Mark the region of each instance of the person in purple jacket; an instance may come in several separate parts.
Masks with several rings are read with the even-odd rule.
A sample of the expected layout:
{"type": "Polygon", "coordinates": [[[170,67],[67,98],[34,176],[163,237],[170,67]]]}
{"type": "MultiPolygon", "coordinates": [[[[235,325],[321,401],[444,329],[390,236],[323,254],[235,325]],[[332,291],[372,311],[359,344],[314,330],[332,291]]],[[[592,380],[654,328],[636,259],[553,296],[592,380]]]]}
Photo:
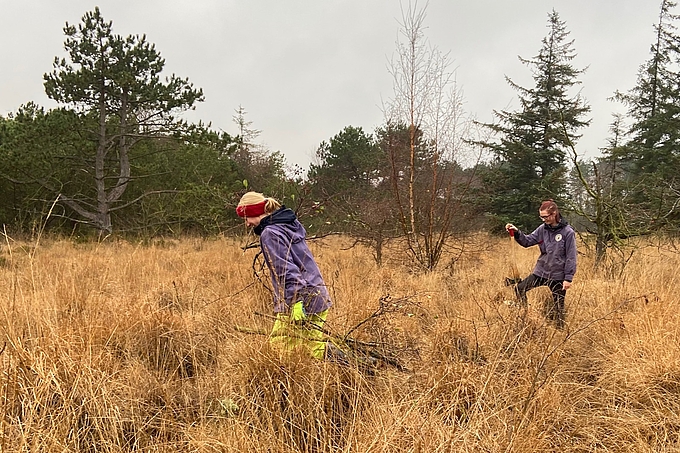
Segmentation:
{"type": "Polygon", "coordinates": [[[307,349],[313,357],[321,359],[325,356],[326,343],[323,339],[322,329],[329,309],[332,305],[329,294],[319,269],[305,240],[306,231],[292,210],[280,205],[278,201],[256,192],[247,192],[241,199],[236,209],[237,215],[245,219],[247,226],[254,229],[255,234],[259,235],[261,248],[265,262],[270,271],[273,292],[275,320],[270,339],[272,345],[288,351],[301,346],[307,349]]]}
{"type": "Polygon", "coordinates": [[[560,214],[557,204],[552,200],[547,200],[542,203],[539,209],[539,215],[543,223],[530,234],[526,235],[511,223],[506,224],[505,229],[513,236],[517,243],[524,247],[539,246],[540,254],[532,274],[516,284],[515,289],[516,296],[521,304],[526,305],[527,301],[526,294],[528,290],[541,286],[548,286],[552,293],[553,305],[548,311],[548,318],[555,322],[556,327],[563,329],[565,318],[565,301],[566,291],[571,287],[577,265],[577,250],[574,230],[560,214]]]}

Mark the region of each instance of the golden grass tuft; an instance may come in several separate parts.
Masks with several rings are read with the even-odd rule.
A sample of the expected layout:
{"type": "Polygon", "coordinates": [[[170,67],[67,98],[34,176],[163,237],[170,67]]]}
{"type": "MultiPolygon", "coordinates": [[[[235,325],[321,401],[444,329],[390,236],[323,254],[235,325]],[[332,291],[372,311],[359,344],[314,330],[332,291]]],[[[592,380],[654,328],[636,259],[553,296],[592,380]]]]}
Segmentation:
{"type": "Polygon", "coordinates": [[[40,244],[10,242],[0,251],[1,369],[0,382],[0,451],[155,452],[419,452],[452,451],[575,452],[608,451],[672,452],[680,450],[680,347],[677,287],[680,257],[669,248],[640,247],[618,278],[611,278],[612,272],[592,270],[592,256],[583,247],[577,278],[567,297],[567,328],[561,332],[545,321],[544,304],[550,293],[543,288],[530,292],[528,310],[507,303],[513,292],[502,283],[517,269],[524,276],[531,271],[537,251],[514,248],[505,240],[477,236],[461,239],[438,272],[422,273],[412,268],[396,245],[385,253],[386,266],[376,267],[367,251],[339,238],[311,244],[335,303],[326,326],[334,333],[377,344],[375,350],[400,362],[402,370],[382,361],[377,368],[317,361],[297,353],[281,356],[269,347],[266,336],[255,333],[270,329],[271,295],[254,275],[253,250],[243,252],[236,241],[225,238],[168,240],[137,244],[122,241],[97,244],[43,239],[40,244]]]}

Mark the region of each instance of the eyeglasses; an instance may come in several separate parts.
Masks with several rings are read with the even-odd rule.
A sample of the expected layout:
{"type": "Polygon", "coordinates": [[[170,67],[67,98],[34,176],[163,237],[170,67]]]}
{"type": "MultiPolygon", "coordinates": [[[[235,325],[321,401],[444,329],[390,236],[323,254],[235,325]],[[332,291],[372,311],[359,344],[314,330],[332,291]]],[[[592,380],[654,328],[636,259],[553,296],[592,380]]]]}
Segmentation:
{"type": "Polygon", "coordinates": [[[545,216],[539,215],[539,217],[543,220],[544,220],[552,216],[552,214],[550,214],[545,216]]]}

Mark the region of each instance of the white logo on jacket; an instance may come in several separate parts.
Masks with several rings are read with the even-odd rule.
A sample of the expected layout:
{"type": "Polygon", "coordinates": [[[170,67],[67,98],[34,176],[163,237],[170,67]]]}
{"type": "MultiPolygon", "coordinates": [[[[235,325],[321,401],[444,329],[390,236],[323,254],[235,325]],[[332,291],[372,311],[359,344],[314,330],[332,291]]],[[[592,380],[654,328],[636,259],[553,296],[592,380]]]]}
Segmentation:
{"type": "Polygon", "coordinates": [[[561,234],[557,234],[555,237],[555,241],[558,242],[562,240],[562,236],[561,234]]]}

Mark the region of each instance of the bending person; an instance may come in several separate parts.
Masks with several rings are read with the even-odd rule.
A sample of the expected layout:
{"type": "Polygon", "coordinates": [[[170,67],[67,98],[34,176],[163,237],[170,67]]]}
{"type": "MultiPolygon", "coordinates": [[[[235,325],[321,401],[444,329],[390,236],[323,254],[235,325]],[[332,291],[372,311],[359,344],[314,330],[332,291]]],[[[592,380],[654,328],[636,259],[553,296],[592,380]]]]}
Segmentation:
{"type": "Polygon", "coordinates": [[[265,198],[262,193],[248,192],[241,198],[236,211],[260,238],[261,249],[267,266],[270,272],[273,291],[275,320],[270,339],[271,345],[288,351],[300,346],[305,347],[314,358],[324,359],[326,344],[321,330],[325,322],[328,310],[332,304],[325,284],[318,267],[305,240],[306,232],[293,211],[281,205],[274,198],[265,198]]]}
{"type": "Polygon", "coordinates": [[[526,295],[527,291],[540,286],[548,286],[552,292],[553,304],[547,312],[548,318],[555,322],[557,328],[563,328],[565,319],[565,300],[566,292],[571,286],[576,271],[577,261],[577,252],[574,230],[560,214],[557,204],[552,200],[547,200],[542,203],[539,209],[539,216],[544,222],[530,234],[526,235],[511,223],[506,224],[505,229],[513,235],[517,243],[524,247],[539,246],[540,254],[532,274],[515,285],[515,293],[518,300],[521,304],[526,305],[527,301],[526,295]]]}

